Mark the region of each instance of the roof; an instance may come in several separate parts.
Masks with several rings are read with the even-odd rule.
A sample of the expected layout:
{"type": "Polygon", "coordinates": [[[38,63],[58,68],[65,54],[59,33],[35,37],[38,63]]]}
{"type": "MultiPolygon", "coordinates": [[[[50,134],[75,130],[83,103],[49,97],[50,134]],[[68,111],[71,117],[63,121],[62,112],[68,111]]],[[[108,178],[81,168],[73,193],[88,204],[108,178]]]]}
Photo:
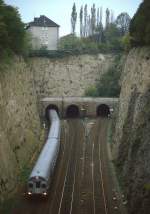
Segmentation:
{"type": "Polygon", "coordinates": [[[54,22],[47,17],[43,15],[42,15],[38,18],[39,17],[35,17],[33,22],[28,23],[28,27],[27,28],[32,26],[47,27],[59,27],[59,25],[54,22]]]}

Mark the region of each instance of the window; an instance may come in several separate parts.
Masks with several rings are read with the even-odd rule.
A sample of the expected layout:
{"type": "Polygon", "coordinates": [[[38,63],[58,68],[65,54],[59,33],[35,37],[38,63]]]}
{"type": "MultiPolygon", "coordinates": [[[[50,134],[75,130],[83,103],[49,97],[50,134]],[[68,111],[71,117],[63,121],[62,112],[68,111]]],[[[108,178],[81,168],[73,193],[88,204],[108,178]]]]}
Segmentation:
{"type": "Polygon", "coordinates": [[[46,184],[42,184],[42,188],[46,188],[46,184]]]}
{"type": "Polygon", "coordinates": [[[36,188],[40,188],[40,183],[42,182],[38,181],[36,183],[36,188]]]}
{"type": "Polygon", "coordinates": [[[42,29],[41,27],[42,31],[48,31],[48,27],[42,27],[42,29]]]}

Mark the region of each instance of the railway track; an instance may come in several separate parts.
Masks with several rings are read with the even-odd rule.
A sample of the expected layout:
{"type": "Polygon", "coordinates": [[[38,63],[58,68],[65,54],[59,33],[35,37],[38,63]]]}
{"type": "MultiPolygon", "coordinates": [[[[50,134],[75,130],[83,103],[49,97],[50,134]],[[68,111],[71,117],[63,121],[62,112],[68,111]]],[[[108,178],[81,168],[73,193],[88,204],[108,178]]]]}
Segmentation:
{"type": "Polygon", "coordinates": [[[107,134],[108,119],[96,119],[94,122],[87,119],[83,120],[79,119],[70,119],[63,123],[61,144],[61,148],[54,175],[48,199],[45,201],[27,201],[21,200],[20,206],[13,214],[50,214],[121,214],[117,200],[113,200],[114,196],[114,185],[109,166],[106,141],[107,134]]]}

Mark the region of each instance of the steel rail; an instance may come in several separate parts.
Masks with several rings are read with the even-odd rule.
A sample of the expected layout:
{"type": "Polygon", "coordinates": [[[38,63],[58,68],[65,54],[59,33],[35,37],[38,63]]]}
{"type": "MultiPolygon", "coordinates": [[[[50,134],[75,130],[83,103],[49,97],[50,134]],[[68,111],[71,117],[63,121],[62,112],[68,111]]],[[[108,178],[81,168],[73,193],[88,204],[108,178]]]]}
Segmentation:
{"type": "MultiPolygon", "coordinates": [[[[106,197],[104,185],[103,178],[102,162],[101,155],[100,156],[101,149],[100,138],[99,140],[100,136],[98,136],[99,148],[99,168],[101,179],[102,192],[104,203],[105,214],[108,214],[107,202],[106,197]]],[[[99,123],[98,124],[99,126],[99,123]]]]}
{"type": "MultiPolygon", "coordinates": [[[[68,171],[69,171],[69,167],[71,159],[71,153],[70,151],[69,158],[67,164],[67,168],[65,177],[64,181],[63,186],[61,197],[60,203],[59,206],[58,214],[60,214],[61,210],[62,204],[64,193],[65,188],[67,179],[68,171]]],[[[73,148],[73,143],[74,145],[73,141],[74,142],[73,140],[71,146],[71,152],[73,148]]]]}

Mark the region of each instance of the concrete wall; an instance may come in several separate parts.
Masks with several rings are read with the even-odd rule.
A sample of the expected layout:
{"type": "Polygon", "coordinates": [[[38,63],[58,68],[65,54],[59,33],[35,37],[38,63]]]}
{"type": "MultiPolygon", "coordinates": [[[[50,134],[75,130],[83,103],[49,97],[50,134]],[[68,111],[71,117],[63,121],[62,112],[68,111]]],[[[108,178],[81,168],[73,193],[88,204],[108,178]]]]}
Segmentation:
{"type": "Polygon", "coordinates": [[[43,27],[31,26],[30,28],[29,26],[28,33],[29,31],[32,37],[32,45],[34,50],[39,49],[43,46],[46,46],[48,50],[57,50],[59,34],[59,28],[57,27],[43,27]]]}

